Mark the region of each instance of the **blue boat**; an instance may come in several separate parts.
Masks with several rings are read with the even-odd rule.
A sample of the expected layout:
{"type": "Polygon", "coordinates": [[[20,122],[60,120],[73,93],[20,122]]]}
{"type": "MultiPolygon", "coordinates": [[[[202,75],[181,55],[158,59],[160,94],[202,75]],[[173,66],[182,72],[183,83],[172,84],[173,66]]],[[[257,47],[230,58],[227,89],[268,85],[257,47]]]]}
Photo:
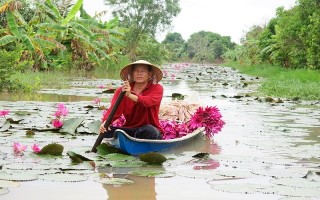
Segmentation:
{"type": "Polygon", "coordinates": [[[177,138],[165,140],[160,140],[140,139],[129,136],[125,131],[119,129],[115,131],[115,137],[111,138],[105,138],[104,141],[111,146],[116,148],[131,155],[137,155],[146,153],[151,152],[156,152],[168,150],[175,147],[185,144],[193,140],[196,140],[201,135],[203,135],[204,128],[200,128],[191,133],[187,134],[187,135],[180,138],[177,138]]]}

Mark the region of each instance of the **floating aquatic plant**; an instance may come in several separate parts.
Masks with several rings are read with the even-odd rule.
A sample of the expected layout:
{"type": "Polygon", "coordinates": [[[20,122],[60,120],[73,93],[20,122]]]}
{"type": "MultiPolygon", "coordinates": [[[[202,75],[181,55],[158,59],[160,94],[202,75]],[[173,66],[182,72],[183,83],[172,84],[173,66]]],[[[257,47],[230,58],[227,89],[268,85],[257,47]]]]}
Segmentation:
{"type": "Polygon", "coordinates": [[[0,180],[17,181],[31,181],[36,180],[38,179],[38,175],[34,173],[19,172],[11,173],[4,171],[0,171],[0,180]]]}
{"type": "Polygon", "coordinates": [[[75,174],[70,174],[60,173],[56,173],[58,174],[53,174],[39,175],[39,179],[44,180],[50,181],[65,182],[79,182],[88,180],[88,177],[83,175],[75,174]]]}
{"type": "Polygon", "coordinates": [[[49,144],[43,147],[39,153],[40,154],[46,154],[56,156],[61,156],[64,149],[64,148],[61,144],[53,143],[51,144],[49,144]]]}
{"type": "Polygon", "coordinates": [[[58,131],[61,133],[67,133],[73,135],[75,134],[77,129],[83,121],[85,119],[82,117],[78,117],[80,118],[72,118],[65,121],[64,122],[63,127],[58,131]]]}
{"type": "Polygon", "coordinates": [[[103,184],[112,185],[118,185],[133,184],[134,182],[128,179],[122,178],[98,178],[93,180],[95,180],[95,181],[103,184]]]}
{"type": "Polygon", "coordinates": [[[149,153],[141,154],[139,157],[141,161],[143,161],[150,164],[158,165],[162,165],[167,159],[166,157],[161,154],[155,152],[151,152],[149,153]]]}
{"type": "Polygon", "coordinates": [[[67,155],[69,156],[74,163],[83,163],[85,161],[93,161],[90,159],[86,158],[86,157],[76,153],[72,151],[68,151],[67,155]]]}
{"type": "MultiPolygon", "coordinates": [[[[19,187],[21,184],[17,182],[4,180],[0,180],[0,188],[16,187],[19,187]]],[[[1,191],[0,193],[1,195],[1,191]]]]}
{"type": "Polygon", "coordinates": [[[156,177],[160,176],[166,173],[165,171],[157,170],[139,170],[135,171],[132,171],[128,173],[130,174],[138,176],[154,177],[156,177]]]}
{"type": "Polygon", "coordinates": [[[98,147],[97,145],[97,153],[100,155],[105,155],[115,153],[122,153],[121,150],[120,150],[109,145],[105,143],[101,143],[98,147]]]}
{"type": "Polygon", "coordinates": [[[10,191],[8,188],[0,187],[0,195],[3,195],[9,193],[10,191]]]}

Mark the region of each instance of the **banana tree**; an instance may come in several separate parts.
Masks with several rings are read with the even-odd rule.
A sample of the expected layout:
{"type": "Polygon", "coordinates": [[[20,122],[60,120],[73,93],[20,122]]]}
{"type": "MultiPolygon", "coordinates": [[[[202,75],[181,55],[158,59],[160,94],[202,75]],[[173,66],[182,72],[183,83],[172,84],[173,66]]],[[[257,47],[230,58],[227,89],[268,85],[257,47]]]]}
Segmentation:
{"type": "Polygon", "coordinates": [[[95,67],[96,65],[101,66],[104,60],[110,60],[113,52],[112,50],[115,45],[124,45],[120,38],[121,36],[121,32],[117,32],[114,24],[118,25],[116,19],[108,23],[102,23],[91,17],[85,12],[82,6],[82,0],[78,0],[64,18],[60,13],[58,7],[49,0],[46,0],[45,4],[38,5],[41,10],[51,16],[50,20],[40,24],[37,27],[41,30],[43,34],[48,34],[57,33],[56,38],[71,51],[73,61],[80,61],[78,64],[80,68],[89,70],[95,67]],[[80,18],[76,18],[76,14],[80,11],[80,18]]]}
{"type": "Polygon", "coordinates": [[[4,46],[14,42],[17,47],[18,44],[22,44],[24,49],[24,55],[29,55],[27,59],[31,59],[35,61],[33,67],[38,69],[41,67],[46,69],[47,63],[47,54],[54,49],[59,48],[63,50],[66,49],[65,47],[53,38],[47,37],[38,33],[34,28],[34,27],[29,25],[24,19],[22,15],[18,11],[20,5],[18,1],[10,0],[3,4],[0,8],[0,12],[6,14],[7,25],[4,29],[3,33],[3,37],[0,38],[0,46],[4,46]]]}
{"type": "MultiPolygon", "coordinates": [[[[58,6],[54,4],[51,0],[45,0],[43,4],[36,3],[37,12],[27,24],[17,10],[10,10],[8,4],[14,2],[12,0],[0,8],[0,11],[6,12],[8,24],[8,30],[4,31],[5,35],[0,40],[0,47],[13,42],[18,42],[23,43],[26,49],[32,53],[34,59],[37,59],[38,63],[34,68],[47,68],[48,64],[54,67],[56,66],[55,59],[62,56],[70,55],[74,63],[76,60],[81,68],[90,69],[97,65],[102,65],[102,61],[109,58],[114,55],[115,46],[123,45],[121,38],[121,32],[118,32],[116,28],[118,24],[116,19],[106,23],[100,23],[95,19],[86,14],[82,7],[83,0],[78,0],[71,8],[66,16],[62,16],[59,11],[58,6]],[[80,10],[80,18],[75,17],[80,10]]],[[[59,59],[57,60],[62,60],[65,58],[59,59]]]]}

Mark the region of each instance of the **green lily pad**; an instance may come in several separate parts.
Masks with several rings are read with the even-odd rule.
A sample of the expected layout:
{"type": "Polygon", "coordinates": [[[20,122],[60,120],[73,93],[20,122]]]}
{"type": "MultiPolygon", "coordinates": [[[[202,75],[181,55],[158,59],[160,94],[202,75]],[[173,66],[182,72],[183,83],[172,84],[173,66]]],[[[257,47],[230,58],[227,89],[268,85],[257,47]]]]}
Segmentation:
{"type": "Polygon", "coordinates": [[[96,120],[88,124],[89,133],[99,134],[97,133],[99,133],[99,130],[101,122],[100,120],[96,120]]]}
{"type": "Polygon", "coordinates": [[[101,143],[101,144],[97,146],[97,153],[100,155],[105,155],[115,153],[122,153],[122,151],[116,148],[112,147],[109,145],[105,143],[101,143]]]}
{"type": "Polygon", "coordinates": [[[167,158],[161,154],[155,152],[151,152],[149,153],[141,154],[139,157],[141,161],[142,161],[146,162],[150,164],[161,165],[167,160],[167,158]]]}
{"type": "Polygon", "coordinates": [[[312,181],[302,178],[281,178],[279,179],[274,179],[270,180],[270,182],[278,185],[281,185],[294,187],[307,188],[311,188],[320,187],[320,182],[312,181]]]}
{"type": "Polygon", "coordinates": [[[11,124],[9,120],[6,120],[2,127],[0,128],[0,132],[4,132],[9,130],[11,126],[11,124]]]}
{"type": "Polygon", "coordinates": [[[138,159],[134,157],[129,155],[126,155],[118,153],[112,153],[114,154],[109,154],[105,156],[106,159],[112,161],[133,161],[138,159]]]}
{"type": "Polygon", "coordinates": [[[66,182],[78,182],[85,181],[89,178],[87,176],[75,174],[48,174],[44,175],[39,175],[39,179],[49,181],[66,182]]]}
{"type": "Polygon", "coordinates": [[[178,170],[174,172],[174,173],[179,176],[191,178],[208,179],[221,179],[226,178],[215,173],[215,171],[211,170],[178,170]]]}
{"type": "Polygon", "coordinates": [[[209,155],[208,153],[199,153],[197,154],[191,157],[201,159],[206,159],[210,156],[209,155]]]}
{"type": "Polygon", "coordinates": [[[11,118],[8,118],[7,121],[8,121],[12,124],[20,124],[18,123],[24,119],[15,120],[11,118]]]}
{"type": "Polygon", "coordinates": [[[100,179],[95,179],[95,181],[103,184],[112,185],[121,185],[130,184],[134,183],[134,182],[128,179],[120,178],[98,178],[100,179]]]}
{"type": "Polygon", "coordinates": [[[154,177],[156,177],[164,175],[166,173],[165,171],[157,170],[139,170],[135,171],[132,171],[128,173],[136,176],[154,177]]]}
{"type": "Polygon", "coordinates": [[[285,186],[277,185],[277,186],[265,190],[264,192],[269,193],[281,195],[291,197],[314,197],[319,198],[320,196],[320,189],[311,187],[309,188],[303,188],[297,187],[285,186]]]}
{"type": "Polygon", "coordinates": [[[83,121],[85,119],[82,117],[80,118],[75,118],[69,119],[65,121],[63,126],[62,127],[59,131],[59,132],[63,133],[67,133],[73,135],[76,133],[76,130],[83,121]]]}
{"type": "Polygon", "coordinates": [[[108,163],[113,167],[122,168],[131,168],[140,167],[144,165],[144,162],[137,160],[130,160],[128,161],[112,161],[108,163]]]}
{"type": "Polygon", "coordinates": [[[0,186],[0,195],[3,195],[9,193],[10,190],[7,188],[1,188],[0,186]]]}
{"type": "Polygon", "coordinates": [[[53,143],[51,144],[49,144],[43,147],[39,153],[40,154],[46,154],[54,156],[61,156],[63,152],[64,148],[61,144],[53,143]]]}
{"type": "Polygon", "coordinates": [[[0,171],[0,180],[17,181],[30,181],[37,180],[38,178],[38,174],[30,173],[22,172],[24,173],[19,172],[11,173],[9,173],[5,171],[0,171]]]}
{"type": "Polygon", "coordinates": [[[216,184],[212,185],[212,189],[225,192],[236,193],[253,194],[253,193],[264,192],[266,189],[271,187],[271,186],[255,184],[244,183],[242,184],[238,183],[240,184],[216,184]]]}
{"type": "Polygon", "coordinates": [[[44,165],[35,163],[11,163],[3,166],[4,169],[17,170],[48,170],[52,168],[48,165],[44,165]]]}
{"type": "Polygon", "coordinates": [[[4,180],[0,180],[0,188],[16,187],[18,187],[20,186],[20,183],[12,181],[4,180]]]}
{"type": "Polygon", "coordinates": [[[71,151],[68,151],[67,155],[69,156],[74,163],[81,163],[85,161],[92,161],[92,160],[85,157],[81,155],[71,151]]]}

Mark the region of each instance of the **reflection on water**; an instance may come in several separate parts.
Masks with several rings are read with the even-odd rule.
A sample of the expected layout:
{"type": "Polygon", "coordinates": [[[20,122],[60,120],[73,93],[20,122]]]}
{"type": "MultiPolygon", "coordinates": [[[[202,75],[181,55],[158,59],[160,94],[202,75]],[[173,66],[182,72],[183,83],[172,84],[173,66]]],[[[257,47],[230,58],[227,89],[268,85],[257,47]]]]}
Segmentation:
{"type": "Polygon", "coordinates": [[[153,177],[147,177],[131,176],[127,176],[126,178],[131,180],[135,183],[133,184],[129,184],[120,186],[116,185],[103,185],[103,188],[106,189],[108,196],[108,200],[144,200],[142,199],[151,200],[155,200],[156,198],[155,182],[155,178],[153,177]]]}

